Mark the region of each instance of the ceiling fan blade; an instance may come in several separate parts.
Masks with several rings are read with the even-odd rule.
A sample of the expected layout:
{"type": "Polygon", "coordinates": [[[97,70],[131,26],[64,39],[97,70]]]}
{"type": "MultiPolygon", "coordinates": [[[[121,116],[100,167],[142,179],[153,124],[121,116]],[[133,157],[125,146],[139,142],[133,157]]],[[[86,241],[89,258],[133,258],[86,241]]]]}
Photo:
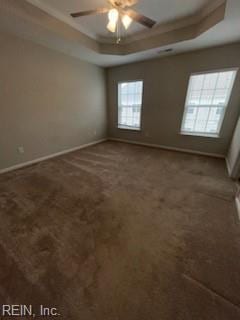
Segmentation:
{"type": "Polygon", "coordinates": [[[83,11],[69,14],[74,18],[77,18],[78,17],[90,15],[101,14],[108,12],[110,10],[107,8],[97,8],[99,9],[91,10],[83,11]]]}
{"type": "Polygon", "coordinates": [[[152,28],[156,23],[157,22],[153,20],[143,15],[142,15],[131,9],[123,10],[123,12],[126,14],[135,21],[145,26],[145,27],[152,28]]]}

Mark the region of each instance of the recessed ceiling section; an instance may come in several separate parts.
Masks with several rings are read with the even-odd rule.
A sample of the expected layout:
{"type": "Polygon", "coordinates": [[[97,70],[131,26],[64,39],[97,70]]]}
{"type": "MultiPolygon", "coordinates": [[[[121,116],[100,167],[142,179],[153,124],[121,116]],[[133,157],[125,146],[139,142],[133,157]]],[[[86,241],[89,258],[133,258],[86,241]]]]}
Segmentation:
{"type": "Polygon", "coordinates": [[[50,14],[55,14],[55,17],[65,19],[65,23],[69,21],[75,25],[79,30],[97,43],[98,52],[102,54],[115,55],[127,55],[152,49],[188,40],[194,39],[214,26],[224,19],[226,6],[226,0],[181,0],[181,4],[179,0],[161,0],[161,3],[157,0],[139,0],[132,8],[157,21],[157,25],[148,30],[137,23],[132,23],[132,25],[122,36],[120,44],[116,44],[116,38],[106,29],[107,19],[107,14],[100,14],[81,17],[74,19],[70,17],[70,13],[80,11],[88,10],[111,6],[107,0],[44,0],[26,0],[50,14]],[[83,30],[87,30],[86,35],[83,30]]]}
{"type": "MultiPolygon", "coordinates": [[[[158,0],[140,0],[131,8],[151,18],[161,24],[190,16],[196,14],[211,3],[215,2],[217,1],[201,0],[158,0]]],[[[36,1],[30,1],[33,3],[41,3],[45,8],[60,14],[69,17],[70,13],[73,12],[88,10],[105,7],[111,8],[107,0],[40,0],[36,1]]],[[[107,31],[106,27],[107,19],[107,14],[101,14],[94,16],[85,16],[74,20],[81,30],[83,30],[89,35],[93,36],[94,38],[111,37],[111,33],[107,31]]],[[[131,35],[140,32],[145,31],[144,27],[134,22],[126,32],[123,32],[123,37],[131,35]]]]}

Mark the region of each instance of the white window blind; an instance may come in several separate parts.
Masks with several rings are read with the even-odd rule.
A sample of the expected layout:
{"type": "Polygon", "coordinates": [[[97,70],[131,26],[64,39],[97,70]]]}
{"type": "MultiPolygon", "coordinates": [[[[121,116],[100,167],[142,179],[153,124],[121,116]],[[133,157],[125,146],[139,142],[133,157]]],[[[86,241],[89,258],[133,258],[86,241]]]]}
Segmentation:
{"type": "Polygon", "coordinates": [[[228,104],[237,70],[227,70],[223,71],[192,75],[190,79],[181,130],[181,133],[186,134],[212,136],[219,136],[226,109],[228,104]]]}
{"type": "Polygon", "coordinates": [[[142,107],[143,85],[143,81],[135,81],[131,82],[118,83],[118,127],[120,128],[127,129],[140,130],[141,126],[141,111],[142,107]]]}

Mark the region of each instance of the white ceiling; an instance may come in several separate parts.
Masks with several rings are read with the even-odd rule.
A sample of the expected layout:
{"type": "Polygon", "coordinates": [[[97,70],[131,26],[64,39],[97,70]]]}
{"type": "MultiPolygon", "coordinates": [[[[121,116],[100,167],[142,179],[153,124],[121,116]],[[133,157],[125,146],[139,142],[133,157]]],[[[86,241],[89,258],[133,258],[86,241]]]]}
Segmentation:
{"type": "MultiPolygon", "coordinates": [[[[134,6],[132,8],[160,23],[166,22],[187,16],[194,13],[210,2],[212,0],[139,0],[139,2],[134,6]]],[[[102,7],[109,7],[107,0],[41,0],[41,4],[53,11],[64,15],[67,20],[69,17],[70,13],[102,7]]],[[[102,15],[97,15],[78,18],[73,19],[78,26],[80,30],[97,39],[100,36],[112,36],[112,34],[106,30],[107,18],[107,13],[102,15]]],[[[146,29],[137,23],[133,23],[127,32],[127,35],[133,34],[146,29]]]]}
{"type": "MultiPolygon", "coordinates": [[[[212,28],[195,39],[176,43],[166,47],[162,47],[123,56],[101,54],[93,51],[76,42],[67,39],[49,31],[48,29],[21,18],[6,12],[0,10],[0,29],[17,35],[64,53],[104,67],[119,65],[132,62],[155,58],[162,56],[171,55],[194,50],[240,41],[240,0],[228,0],[225,19],[212,28]],[[162,52],[160,55],[158,52],[170,47],[173,48],[173,52],[169,53],[162,52]]],[[[158,10],[158,21],[162,22],[166,19],[174,18],[174,14],[183,15],[188,15],[190,11],[195,10],[207,1],[201,0],[140,0],[138,6],[142,13],[155,18],[155,10],[158,10]]],[[[104,2],[104,0],[25,0],[36,4],[44,10],[45,3],[69,5],[69,12],[79,10],[91,9],[93,3],[95,3],[94,7],[104,2]]],[[[97,29],[94,20],[93,23],[87,22],[83,23],[81,19],[81,26],[74,21],[68,15],[60,14],[59,19],[79,29],[84,28],[88,29],[87,32],[96,34],[97,29]]],[[[56,18],[56,11],[51,13],[51,10],[45,8],[48,13],[56,18]]]]}

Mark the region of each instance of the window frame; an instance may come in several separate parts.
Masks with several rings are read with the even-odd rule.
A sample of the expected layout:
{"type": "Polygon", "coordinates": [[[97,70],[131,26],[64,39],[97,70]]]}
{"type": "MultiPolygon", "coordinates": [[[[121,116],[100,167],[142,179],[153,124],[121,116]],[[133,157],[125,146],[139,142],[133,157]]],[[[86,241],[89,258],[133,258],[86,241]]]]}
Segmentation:
{"type": "Polygon", "coordinates": [[[136,79],[132,80],[126,80],[118,81],[117,84],[117,129],[122,130],[126,130],[139,132],[142,131],[142,116],[143,110],[144,92],[144,80],[142,79],[136,79]],[[140,110],[140,121],[139,128],[135,127],[120,125],[118,121],[119,119],[119,86],[124,83],[134,83],[137,82],[142,82],[142,102],[140,110]]]}
{"type": "MultiPolygon", "coordinates": [[[[235,67],[231,68],[228,68],[211,70],[191,73],[188,79],[188,83],[185,101],[182,119],[181,123],[180,132],[178,132],[182,135],[201,137],[214,138],[220,138],[222,134],[222,130],[224,119],[225,119],[226,111],[229,105],[229,103],[232,93],[235,82],[239,68],[235,67]],[[225,105],[221,108],[223,108],[223,113],[222,111],[221,117],[218,123],[218,132],[216,133],[202,132],[192,131],[194,132],[188,131],[184,131],[183,129],[186,117],[187,107],[187,103],[190,93],[191,93],[190,88],[190,81],[192,76],[199,75],[205,75],[214,73],[229,72],[227,71],[232,71],[236,73],[232,79],[225,105]]],[[[208,107],[214,107],[211,105],[201,105],[201,108],[208,107]]],[[[200,107],[198,106],[191,106],[194,107],[200,107]]]]}

